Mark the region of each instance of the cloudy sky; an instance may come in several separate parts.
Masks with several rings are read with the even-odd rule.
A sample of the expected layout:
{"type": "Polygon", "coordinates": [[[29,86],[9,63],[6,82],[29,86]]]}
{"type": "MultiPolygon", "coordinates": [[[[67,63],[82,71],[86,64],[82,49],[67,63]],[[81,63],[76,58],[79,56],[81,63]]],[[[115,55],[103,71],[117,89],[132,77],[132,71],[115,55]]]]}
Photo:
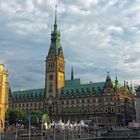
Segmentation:
{"type": "Polygon", "coordinates": [[[140,82],[140,0],[0,0],[0,63],[4,63],[9,72],[9,79],[12,89],[12,90],[40,88],[44,87],[45,59],[47,55],[50,44],[50,34],[54,21],[54,8],[57,3],[58,7],[58,23],[61,34],[61,43],[64,52],[66,64],[66,79],[70,78],[71,67],[74,67],[75,78],[81,78],[82,83],[91,82],[104,81],[107,73],[109,71],[113,81],[117,71],[118,78],[121,83],[125,80],[131,81],[135,84],[140,82]]]}

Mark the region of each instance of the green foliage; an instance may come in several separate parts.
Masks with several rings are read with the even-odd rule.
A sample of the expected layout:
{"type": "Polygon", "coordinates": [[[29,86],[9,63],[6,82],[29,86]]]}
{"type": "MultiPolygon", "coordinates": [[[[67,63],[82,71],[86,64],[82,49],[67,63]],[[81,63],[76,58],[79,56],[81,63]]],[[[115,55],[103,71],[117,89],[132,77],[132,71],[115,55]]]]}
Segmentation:
{"type": "Polygon", "coordinates": [[[31,123],[35,124],[40,122],[41,124],[42,120],[44,122],[51,123],[51,120],[49,116],[47,115],[49,114],[43,114],[43,112],[34,110],[34,111],[29,112],[27,115],[28,118],[30,114],[31,118],[31,123]]]}
{"type": "Polygon", "coordinates": [[[43,112],[37,110],[33,110],[33,111],[27,113],[26,116],[28,120],[30,114],[31,118],[31,122],[32,124],[36,124],[40,122],[41,122],[41,117],[42,119],[43,112]]]}
{"type": "Polygon", "coordinates": [[[42,121],[44,122],[51,123],[51,120],[49,116],[47,115],[49,114],[44,114],[42,117],[42,121]]]}
{"type": "Polygon", "coordinates": [[[31,115],[41,115],[39,116],[43,115],[43,112],[36,110],[34,110],[26,114],[31,115]]]}
{"type": "Polygon", "coordinates": [[[30,112],[26,113],[21,110],[17,108],[16,109],[12,109],[8,110],[6,114],[6,118],[10,125],[11,124],[16,124],[17,121],[19,124],[19,120],[23,120],[21,121],[24,122],[26,121],[26,123],[29,118],[29,114],[31,117],[31,123],[33,124],[37,124],[42,122],[42,121],[44,122],[51,123],[51,120],[49,116],[47,115],[49,114],[43,114],[43,112],[35,110],[34,110],[30,112]]]}
{"type": "Polygon", "coordinates": [[[25,114],[22,110],[15,108],[17,109],[11,109],[7,111],[6,116],[7,121],[8,119],[9,124],[16,124],[16,122],[20,120],[24,120],[25,118],[25,114]]]}

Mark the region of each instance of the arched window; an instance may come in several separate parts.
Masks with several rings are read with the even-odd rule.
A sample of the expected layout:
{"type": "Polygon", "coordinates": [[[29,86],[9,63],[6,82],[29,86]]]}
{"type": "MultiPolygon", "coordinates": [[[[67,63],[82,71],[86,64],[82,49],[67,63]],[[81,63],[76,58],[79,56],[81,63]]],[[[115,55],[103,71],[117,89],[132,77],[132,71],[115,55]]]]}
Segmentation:
{"type": "Polygon", "coordinates": [[[90,103],[90,99],[87,99],[87,103],[90,103]]]}
{"type": "Polygon", "coordinates": [[[87,92],[90,92],[89,88],[87,88],[87,92]]]}
{"type": "Polygon", "coordinates": [[[69,92],[69,91],[67,90],[66,92],[68,96],[69,92]]]}
{"type": "Polygon", "coordinates": [[[72,99],[71,104],[74,104],[74,100],[73,101],[72,99]]]}
{"type": "Polygon", "coordinates": [[[85,103],[85,101],[86,100],[82,99],[82,103],[85,103]]]}
{"type": "Polygon", "coordinates": [[[76,100],[76,103],[79,104],[79,100],[76,100]]]}

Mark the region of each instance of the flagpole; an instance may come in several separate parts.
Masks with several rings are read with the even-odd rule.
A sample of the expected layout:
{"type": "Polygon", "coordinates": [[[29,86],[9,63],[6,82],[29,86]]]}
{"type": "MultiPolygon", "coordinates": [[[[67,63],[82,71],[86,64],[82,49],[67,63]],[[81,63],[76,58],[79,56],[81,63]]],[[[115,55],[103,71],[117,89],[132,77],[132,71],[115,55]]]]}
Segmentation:
{"type": "Polygon", "coordinates": [[[54,128],[53,126],[54,130],[54,140],[55,140],[55,121],[54,124],[54,128]]]}
{"type": "Polygon", "coordinates": [[[16,130],[15,135],[15,140],[17,140],[17,117],[16,119],[16,128],[15,132],[16,130]]]}
{"type": "Polygon", "coordinates": [[[43,115],[42,117],[41,127],[42,129],[42,133],[41,136],[42,134],[42,139],[40,140],[43,140],[43,115]]]}
{"type": "Polygon", "coordinates": [[[31,140],[31,118],[29,114],[29,140],[31,140]]]}

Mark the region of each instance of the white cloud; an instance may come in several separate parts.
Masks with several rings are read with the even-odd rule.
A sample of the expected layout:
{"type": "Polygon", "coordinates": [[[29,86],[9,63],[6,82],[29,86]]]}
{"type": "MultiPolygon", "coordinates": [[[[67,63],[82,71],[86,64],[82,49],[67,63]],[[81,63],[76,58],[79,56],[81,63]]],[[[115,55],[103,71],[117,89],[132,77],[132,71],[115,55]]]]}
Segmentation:
{"type": "Polygon", "coordinates": [[[108,28],[110,31],[119,32],[117,33],[122,33],[123,31],[123,29],[121,27],[111,26],[108,28]]]}
{"type": "Polygon", "coordinates": [[[87,8],[91,7],[94,3],[95,6],[98,4],[99,0],[79,0],[80,3],[87,8]]]}
{"type": "Polygon", "coordinates": [[[66,76],[68,79],[68,75],[69,70],[72,65],[75,67],[75,71],[79,77],[86,81],[96,81],[105,80],[106,72],[109,71],[113,74],[117,68],[120,77],[120,81],[127,79],[138,81],[140,66],[139,68],[140,60],[140,42],[139,44],[140,36],[140,12],[139,1],[133,0],[134,1],[120,0],[80,0],[76,1],[72,0],[67,1],[61,0],[17,0],[13,1],[9,0],[0,1],[0,50],[1,48],[0,56],[1,62],[5,62],[10,73],[10,81],[14,89],[21,88],[20,86],[31,88],[38,87],[32,82],[28,85],[28,81],[35,80],[35,73],[38,75],[37,83],[39,88],[44,86],[44,62],[50,43],[50,31],[54,21],[54,13],[55,5],[58,4],[58,21],[61,31],[61,43],[64,51],[66,62],[66,76]],[[20,75],[22,68],[25,73],[20,75]],[[20,68],[14,68],[22,64],[20,68]],[[33,72],[29,73],[29,68],[33,72]],[[33,78],[27,79],[31,76],[33,78]]]}
{"type": "Polygon", "coordinates": [[[28,12],[32,12],[33,11],[35,7],[34,6],[34,0],[27,0],[27,5],[26,9],[28,12]]]}
{"type": "Polygon", "coordinates": [[[81,8],[75,5],[69,5],[71,6],[67,6],[67,8],[68,12],[74,14],[78,16],[79,15],[84,15],[85,16],[90,14],[92,13],[88,10],[84,10],[80,9],[81,8]]]}

